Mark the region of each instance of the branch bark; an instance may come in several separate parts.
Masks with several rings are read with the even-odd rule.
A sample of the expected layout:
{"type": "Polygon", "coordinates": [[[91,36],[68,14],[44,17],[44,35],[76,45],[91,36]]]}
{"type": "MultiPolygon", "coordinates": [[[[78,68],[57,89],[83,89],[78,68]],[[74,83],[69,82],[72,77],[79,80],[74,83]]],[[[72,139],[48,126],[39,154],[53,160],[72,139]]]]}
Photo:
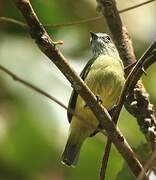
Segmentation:
{"type": "MultiPolygon", "coordinates": [[[[134,154],[132,150],[128,144],[123,136],[118,129],[111,120],[111,118],[105,108],[98,104],[96,97],[93,94],[76,73],[71,68],[67,62],[65,58],[58,49],[45,30],[43,26],[40,22],[32,8],[30,2],[27,0],[13,0],[13,1],[16,5],[23,15],[27,23],[30,28],[30,33],[32,38],[34,39],[38,46],[45,55],[49,57],[65,76],[71,83],[72,85],[75,89],[87,103],[93,112],[95,114],[101,125],[107,132],[116,147],[121,154],[127,162],[130,168],[136,177],[141,171],[145,171],[144,170],[142,166],[134,154]]],[[[148,178],[147,177],[144,172],[144,176],[146,180],[148,178]]]]}
{"type": "MultiPolygon", "coordinates": [[[[140,127],[140,128],[148,141],[150,142],[152,150],[154,150],[156,145],[156,120],[154,114],[153,106],[150,102],[149,99],[149,95],[146,91],[141,81],[138,79],[139,80],[135,87],[131,90],[127,96],[125,103],[126,108],[133,116],[137,118],[137,121],[140,127]]],[[[97,0],[97,9],[102,13],[106,20],[112,35],[114,41],[119,52],[120,56],[123,61],[125,67],[135,62],[136,60],[134,53],[134,51],[131,39],[126,28],[119,15],[119,13],[117,9],[116,2],[115,0],[97,0]]],[[[103,159],[108,161],[108,158],[111,147],[111,141],[109,137],[108,138],[103,159]]],[[[104,179],[106,171],[107,164],[108,163],[103,161],[102,164],[100,175],[101,180],[104,179]]],[[[119,114],[118,113],[114,113],[113,121],[114,119],[115,123],[117,123],[119,114]]],[[[120,108],[122,108],[122,104],[121,102],[121,107],[116,107],[118,108],[116,112],[119,111],[120,113],[120,108]]],[[[128,76],[128,72],[126,75],[128,76]]]]}
{"type": "MultiPolygon", "coordinates": [[[[118,103],[113,115],[112,120],[115,124],[117,123],[121,110],[126,98],[127,93],[133,90],[134,87],[137,82],[145,72],[146,69],[152,64],[156,62],[156,40],[147,50],[144,54],[136,64],[132,70],[129,74],[127,78],[118,103]]],[[[102,166],[100,172],[100,180],[106,179],[105,178],[106,170],[107,166],[108,158],[109,160],[109,155],[111,147],[111,140],[108,136],[108,140],[106,145],[104,154],[102,162],[102,166]]],[[[156,127],[153,127],[152,125],[151,130],[153,133],[154,131],[154,136],[152,137],[156,137],[156,127]]],[[[156,139],[154,139],[153,142],[156,142],[156,139]]]]}
{"type": "MultiPolygon", "coordinates": [[[[153,152],[151,156],[147,162],[146,163],[144,167],[144,169],[147,173],[147,171],[152,169],[155,163],[156,159],[156,150],[154,151],[153,152]]],[[[137,178],[137,180],[143,180],[143,173],[145,172],[141,172],[137,178]]]]}
{"type": "MultiPolygon", "coordinates": [[[[119,15],[119,13],[117,9],[115,0],[97,0],[98,6],[99,8],[100,6],[100,10],[106,19],[114,41],[119,52],[121,59],[122,59],[125,66],[131,64],[136,61],[135,54],[134,56],[134,51],[131,39],[127,30],[119,15]]],[[[149,98],[149,94],[146,91],[141,81],[138,81],[138,82],[134,88],[133,91],[131,91],[127,97],[125,104],[126,109],[135,117],[137,118],[137,121],[141,129],[145,136],[151,144],[152,149],[154,149],[156,136],[155,138],[150,138],[153,137],[155,133],[151,131],[151,126],[155,127],[156,125],[156,121],[154,113],[153,106],[150,102],[149,98]],[[150,126],[147,126],[146,120],[148,119],[150,122],[150,126]],[[135,101],[135,107],[134,105],[133,101],[134,103],[135,101]]]]}
{"type": "Polygon", "coordinates": [[[26,81],[12,72],[8,69],[1,65],[0,66],[0,70],[1,70],[13,78],[13,80],[17,81],[26,86],[30,88],[31,89],[32,89],[40,94],[41,94],[49,99],[53,101],[59,105],[66,110],[68,109],[67,106],[60,101],[58,99],[51,95],[41,89],[30,83],[26,81]]]}
{"type": "MultiPolygon", "coordinates": [[[[67,110],[72,114],[76,116],[81,120],[84,122],[83,117],[77,113],[75,113],[73,109],[69,109],[65,104],[60,101],[55,97],[44,91],[33,84],[32,84],[18,76],[5,67],[1,65],[0,66],[0,70],[1,70],[13,78],[13,80],[17,81],[22,84],[31,89],[44,96],[51,100],[66,110],[67,110]]],[[[107,134],[102,130],[101,129],[101,134],[102,132],[105,136],[107,134]]],[[[92,125],[88,123],[87,125],[89,126],[93,126],[92,125]]]]}

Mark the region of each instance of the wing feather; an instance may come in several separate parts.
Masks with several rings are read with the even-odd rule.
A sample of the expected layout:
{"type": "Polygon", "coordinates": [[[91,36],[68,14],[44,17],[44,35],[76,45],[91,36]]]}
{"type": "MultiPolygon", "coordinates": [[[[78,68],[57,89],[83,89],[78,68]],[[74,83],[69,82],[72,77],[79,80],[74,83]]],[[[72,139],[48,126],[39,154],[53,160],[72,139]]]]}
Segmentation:
{"type": "MultiPolygon", "coordinates": [[[[73,88],[73,91],[72,91],[70,99],[68,105],[67,115],[69,123],[71,122],[73,114],[72,114],[70,110],[74,111],[75,109],[76,104],[78,95],[78,94],[73,88]]],[[[87,64],[86,64],[84,68],[80,74],[80,76],[84,81],[86,77],[87,76],[91,66],[95,60],[95,58],[93,58],[89,60],[87,64]]]]}

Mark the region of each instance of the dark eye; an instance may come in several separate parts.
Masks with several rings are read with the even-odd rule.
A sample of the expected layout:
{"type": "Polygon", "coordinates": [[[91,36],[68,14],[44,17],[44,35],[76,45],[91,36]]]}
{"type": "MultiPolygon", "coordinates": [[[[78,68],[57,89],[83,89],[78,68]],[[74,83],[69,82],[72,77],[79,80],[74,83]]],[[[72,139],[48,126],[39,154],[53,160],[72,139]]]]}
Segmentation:
{"type": "Polygon", "coordinates": [[[105,36],[105,40],[106,38],[109,42],[111,39],[109,36],[105,36]]]}
{"type": "Polygon", "coordinates": [[[103,41],[107,43],[111,41],[111,38],[108,36],[102,36],[101,39],[102,37],[103,41]]]}

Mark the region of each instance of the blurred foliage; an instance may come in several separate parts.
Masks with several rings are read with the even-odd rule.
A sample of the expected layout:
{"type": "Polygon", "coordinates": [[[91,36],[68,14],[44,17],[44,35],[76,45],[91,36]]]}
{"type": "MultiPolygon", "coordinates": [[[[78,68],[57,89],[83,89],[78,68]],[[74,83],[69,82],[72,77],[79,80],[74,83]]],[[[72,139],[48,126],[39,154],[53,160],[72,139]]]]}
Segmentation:
{"type": "MultiPolygon", "coordinates": [[[[16,179],[29,180],[62,180],[97,179],[99,175],[100,166],[106,139],[100,133],[93,138],[88,138],[88,141],[83,146],[79,162],[75,169],[64,167],[60,162],[60,156],[66,141],[68,130],[68,123],[65,110],[60,107],[53,102],[22,85],[14,81],[4,73],[0,71],[0,167],[0,179],[5,180],[12,180],[16,179]]],[[[60,72],[39,50],[29,36],[27,30],[17,25],[8,22],[0,21],[0,63],[11,70],[16,74],[50,93],[66,104],[67,104],[72,89],[67,81],[60,72]]],[[[47,30],[54,39],[63,39],[64,45],[59,47],[68,59],[70,64],[79,72],[92,55],[89,49],[89,31],[102,32],[109,32],[104,20],[93,21],[95,22],[74,26],[49,29],[47,30]]],[[[78,1],[70,0],[53,1],[49,0],[32,0],[31,2],[42,23],[45,24],[53,23],[55,24],[81,20],[90,17],[97,16],[95,1],[82,0],[78,1]]],[[[156,33],[154,27],[156,27],[155,14],[156,3],[152,3],[121,15],[125,23],[130,31],[134,44],[136,55],[139,58],[148,45],[155,39],[156,33]]],[[[148,158],[148,154],[143,144],[147,143],[140,131],[134,118],[123,109],[120,118],[119,126],[129,142],[137,151],[144,160],[148,158]]],[[[106,180],[125,179],[134,179],[120,154],[119,154],[113,146],[108,166],[106,180]]],[[[0,1],[0,16],[10,17],[25,21],[11,0],[6,1],[0,1]]],[[[156,106],[156,99],[155,86],[156,82],[155,75],[155,71],[156,65],[153,65],[148,71],[148,75],[143,78],[146,87],[150,94],[152,103],[156,106]]],[[[118,4],[119,9],[129,6],[141,1],[129,1],[120,0],[118,4]]]]}

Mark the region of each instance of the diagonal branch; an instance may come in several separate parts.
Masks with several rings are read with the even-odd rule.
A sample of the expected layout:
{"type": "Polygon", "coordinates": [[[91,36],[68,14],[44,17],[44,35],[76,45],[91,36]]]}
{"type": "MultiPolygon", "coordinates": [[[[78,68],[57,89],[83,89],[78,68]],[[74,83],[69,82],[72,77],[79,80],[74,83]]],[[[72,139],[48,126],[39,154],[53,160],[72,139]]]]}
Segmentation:
{"type": "MultiPolygon", "coordinates": [[[[87,103],[99,121],[100,125],[105,129],[116,147],[121,154],[127,162],[133,173],[136,177],[142,171],[144,171],[142,166],[141,164],[134,154],[132,150],[121,133],[118,128],[116,128],[114,124],[111,120],[111,118],[105,108],[101,105],[99,105],[96,98],[86,85],[82,80],[68,64],[66,59],[65,58],[50,38],[43,26],[37,17],[29,1],[27,0],[13,0],[13,1],[16,5],[23,15],[30,29],[30,33],[32,38],[36,40],[35,41],[42,52],[52,60],[53,62],[60,70],[71,83],[74,88],[87,103]]],[[[147,177],[144,173],[144,176],[147,180],[147,177]]]]}
{"type": "Polygon", "coordinates": [[[13,18],[1,16],[0,19],[0,21],[4,22],[2,21],[7,22],[9,22],[20,26],[25,28],[26,26],[27,28],[27,24],[19,20],[13,18]]]}
{"type": "MultiPolygon", "coordinates": [[[[122,21],[120,17],[117,9],[115,0],[97,0],[97,1],[101,6],[101,10],[106,19],[111,32],[115,43],[118,50],[121,58],[123,61],[125,66],[126,66],[136,61],[136,59],[134,53],[133,45],[127,30],[122,21]]],[[[150,102],[148,93],[146,92],[144,87],[140,80],[139,81],[133,91],[130,92],[126,100],[125,106],[130,113],[137,118],[138,123],[141,129],[145,136],[150,142],[152,147],[154,147],[155,142],[152,142],[153,139],[150,138],[151,133],[149,132],[149,128],[147,125],[145,128],[144,124],[146,120],[146,119],[150,119],[150,123],[154,126],[156,125],[156,120],[154,114],[153,106],[150,102]],[[135,100],[135,103],[137,100],[137,106],[133,106],[135,100]]]]}
{"type": "MultiPolygon", "coordinates": [[[[136,64],[132,70],[129,74],[127,78],[118,103],[113,115],[112,120],[116,125],[123,105],[126,99],[126,96],[128,92],[132,91],[132,90],[137,82],[141,77],[144,73],[143,69],[145,70],[152,64],[156,62],[156,40],[147,50],[144,54],[136,64]]],[[[107,164],[109,156],[109,154],[111,147],[111,140],[108,136],[108,140],[105,148],[105,152],[103,157],[102,166],[100,172],[100,180],[103,180],[105,177],[107,164]]],[[[153,136],[156,137],[156,130],[153,130],[154,134],[153,136]]],[[[156,142],[156,138],[152,141],[155,142],[156,142]]]]}
{"type": "Polygon", "coordinates": [[[19,82],[32,89],[40,94],[41,94],[46,97],[50,99],[59,105],[66,110],[67,110],[67,105],[66,107],[63,103],[53,96],[44,91],[32,84],[24,80],[9,70],[1,65],[0,66],[0,70],[1,70],[11,76],[14,80],[19,82]]]}
{"type": "MultiPolygon", "coordinates": [[[[147,162],[146,163],[144,167],[144,169],[147,173],[147,171],[152,169],[155,163],[156,159],[156,148],[155,151],[154,150],[151,156],[147,162]]],[[[137,178],[137,180],[144,180],[143,177],[143,173],[145,172],[141,172],[137,178]]]]}
{"type": "Polygon", "coordinates": [[[137,8],[145,5],[155,1],[156,0],[147,0],[149,1],[145,1],[141,3],[139,3],[133,6],[117,11],[120,13],[123,13],[137,8]]]}
{"type": "MultiPolygon", "coordinates": [[[[13,78],[13,80],[17,81],[29,88],[35,91],[51,100],[66,110],[67,110],[72,114],[76,116],[81,120],[84,122],[83,117],[79,114],[75,112],[74,111],[73,109],[69,109],[65,104],[60,101],[55,97],[46,92],[34,85],[23,79],[12,72],[8,69],[1,65],[0,66],[0,70],[1,70],[13,78]]],[[[85,120],[85,123],[88,123],[87,125],[92,127],[93,129],[92,125],[87,122],[85,120]]],[[[107,134],[102,130],[101,129],[101,134],[102,132],[105,136],[107,134]]]]}
{"type": "MultiPolygon", "coordinates": [[[[130,91],[129,95],[127,97],[126,101],[125,106],[130,113],[137,118],[138,123],[140,127],[146,138],[150,141],[151,145],[152,149],[153,148],[155,147],[156,139],[155,126],[156,128],[156,120],[154,114],[153,106],[150,102],[148,93],[146,92],[144,87],[140,80],[135,87],[133,91],[130,91]],[[137,106],[133,106],[133,102],[137,102],[137,106]],[[149,123],[147,125],[146,121],[148,119],[149,123]],[[141,107],[138,105],[142,103],[141,107]]],[[[125,66],[126,66],[136,61],[134,53],[133,45],[127,30],[122,21],[119,15],[119,13],[116,6],[116,1],[114,0],[97,0],[97,6],[100,7],[99,9],[105,17],[113,37],[114,41],[119,52],[120,56],[123,61],[125,66]]],[[[109,156],[109,152],[111,147],[111,142],[109,138],[108,138],[103,159],[105,160],[106,158],[105,156],[109,156]]],[[[106,172],[107,162],[103,162],[102,164],[101,171],[102,176],[104,177],[106,172]]],[[[117,122],[118,118],[118,113],[117,113],[113,115],[117,116],[116,121],[115,118],[116,117],[112,118],[117,122]]],[[[120,109],[123,106],[121,105],[120,109]]],[[[119,112],[121,111],[118,108],[119,112]]],[[[107,158],[108,161],[108,157],[107,158]]]]}
{"type": "Polygon", "coordinates": [[[129,74],[127,78],[121,95],[117,106],[115,110],[115,112],[112,119],[115,123],[116,124],[119,117],[120,112],[123,105],[126,99],[126,95],[131,91],[132,91],[134,87],[137,82],[141,77],[144,73],[148,67],[156,61],[156,40],[147,50],[144,54],[136,64],[132,70],[129,74]]]}

